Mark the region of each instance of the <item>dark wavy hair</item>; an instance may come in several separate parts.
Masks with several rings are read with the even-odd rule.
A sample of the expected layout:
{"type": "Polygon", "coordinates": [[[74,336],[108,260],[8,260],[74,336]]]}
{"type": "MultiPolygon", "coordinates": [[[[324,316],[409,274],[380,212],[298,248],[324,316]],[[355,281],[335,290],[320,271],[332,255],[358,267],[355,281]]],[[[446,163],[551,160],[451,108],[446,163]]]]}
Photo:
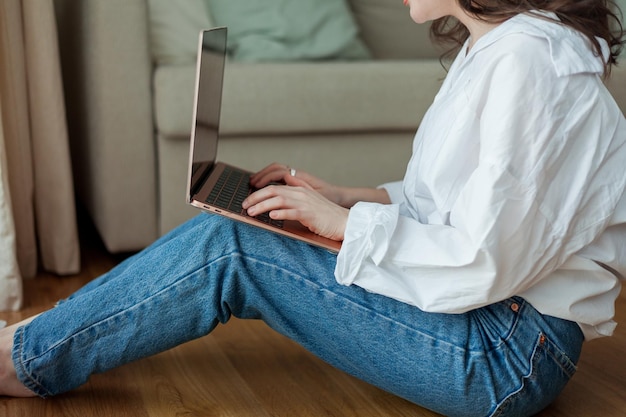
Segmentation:
{"type": "MultiPolygon", "coordinates": [[[[602,56],[601,44],[596,37],[603,39],[608,43],[611,53],[605,64],[604,73],[607,77],[610,73],[611,67],[617,63],[617,58],[624,45],[624,29],[621,23],[622,13],[614,1],[610,0],[457,0],[460,6],[469,14],[489,22],[502,22],[520,13],[532,13],[532,11],[542,11],[555,13],[562,23],[584,34],[591,42],[598,56],[602,56]]],[[[449,16],[434,21],[431,26],[431,37],[435,42],[445,44],[453,44],[452,48],[443,55],[442,59],[449,58],[458,51],[470,34],[465,26],[456,19],[449,16]]]]}

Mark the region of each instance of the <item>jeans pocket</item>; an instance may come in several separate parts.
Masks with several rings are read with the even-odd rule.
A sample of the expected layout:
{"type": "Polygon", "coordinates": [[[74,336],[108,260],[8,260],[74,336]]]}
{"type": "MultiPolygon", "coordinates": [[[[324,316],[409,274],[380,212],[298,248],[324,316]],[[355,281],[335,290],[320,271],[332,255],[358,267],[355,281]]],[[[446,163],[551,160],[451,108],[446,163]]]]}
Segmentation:
{"type": "Polygon", "coordinates": [[[521,379],[519,387],[502,401],[491,416],[505,417],[512,416],[518,417],[534,415],[542,410],[556,399],[576,371],[576,366],[565,353],[558,348],[544,333],[540,333],[536,340],[535,348],[530,359],[530,372],[521,379]]]}
{"type": "Polygon", "coordinates": [[[474,322],[477,326],[477,331],[481,337],[473,347],[482,352],[486,349],[497,349],[513,335],[518,324],[520,316],[519,311],[523,310],[526,303],[524,300],[515,297],[499,302],[483,308],[474,310],[470,313],[474,322]]]}

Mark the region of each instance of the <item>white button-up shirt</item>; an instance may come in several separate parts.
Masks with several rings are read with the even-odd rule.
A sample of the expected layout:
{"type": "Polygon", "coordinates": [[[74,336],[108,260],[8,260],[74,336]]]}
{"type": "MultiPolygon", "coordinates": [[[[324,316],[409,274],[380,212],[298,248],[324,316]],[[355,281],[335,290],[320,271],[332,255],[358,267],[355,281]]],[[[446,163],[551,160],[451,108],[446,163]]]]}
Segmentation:
{"type": "Polygon", "coordinates": [[[517,15],[481,37],[467,55],[465,46],[453,63],[438,95],[423,119],[414,141],[413,154],[402,182],[385,185],[393,204],[359,203],[351,209],[344,240],[335,271],[337,281],[345,285],[353,284],[432,312],[460,313],[518,295],[526,299],[540,312],[579,323],[587,339],[613,334],[614,303],[626,272],[626,119],[601,81],[603,65],[584,36],[568,27],[529,15],[517,15]]]}

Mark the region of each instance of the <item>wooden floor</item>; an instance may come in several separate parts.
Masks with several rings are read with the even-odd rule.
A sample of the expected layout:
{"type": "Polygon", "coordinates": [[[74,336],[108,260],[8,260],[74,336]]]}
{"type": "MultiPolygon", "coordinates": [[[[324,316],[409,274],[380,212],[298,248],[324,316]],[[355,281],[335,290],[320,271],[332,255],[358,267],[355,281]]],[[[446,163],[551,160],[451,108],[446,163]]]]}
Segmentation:
{"type": "MultiPolygon", "coordinates": [[[[218,327],[211,335],[169,351],[94,377],[84,386],[70,393],[46,400],[0,398],[0,417],[58,417],[65,416],[88,417],[118,417],[223,416],[250,417],[346,416],[363,417],[434,416],[437,415],[355,379],[330,367],[289,340],[277,334],[260,322],[249,322],[234,319],[226,325],[218,327]]],[[[624,291],[618,303],[618,321],[624,323],[613,338],[586,343],[578,372],[556,403],[542,413],[541,417],[572,417],[583,416],[626,417],[626,295],[624,291]]],[[[83,270],[78,277],[60,278],[42,273],[37,279],[27,282],[25,287],[26,301],[24,310],[19,313],[0,313],[0,318],[11,323],[51,307],[55,300],[62,298],[119,262],[121,258],[107,254],[98,243],[83,234],[83,270]]]]}

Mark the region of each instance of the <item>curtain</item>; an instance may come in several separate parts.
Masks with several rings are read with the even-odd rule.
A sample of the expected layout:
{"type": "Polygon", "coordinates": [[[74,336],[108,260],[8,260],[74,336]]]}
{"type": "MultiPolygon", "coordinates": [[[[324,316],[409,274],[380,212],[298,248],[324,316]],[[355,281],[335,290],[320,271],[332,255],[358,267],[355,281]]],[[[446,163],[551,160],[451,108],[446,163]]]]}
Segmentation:
{"type": "Polygon", "coordinates": [[[80,267],[80,258],[66,120],[53,0],[0,0],[0,310],[17,310],[22,306],[22,279],[35,276],[39,268],[61,275],[77,273],[80,267]]]}

